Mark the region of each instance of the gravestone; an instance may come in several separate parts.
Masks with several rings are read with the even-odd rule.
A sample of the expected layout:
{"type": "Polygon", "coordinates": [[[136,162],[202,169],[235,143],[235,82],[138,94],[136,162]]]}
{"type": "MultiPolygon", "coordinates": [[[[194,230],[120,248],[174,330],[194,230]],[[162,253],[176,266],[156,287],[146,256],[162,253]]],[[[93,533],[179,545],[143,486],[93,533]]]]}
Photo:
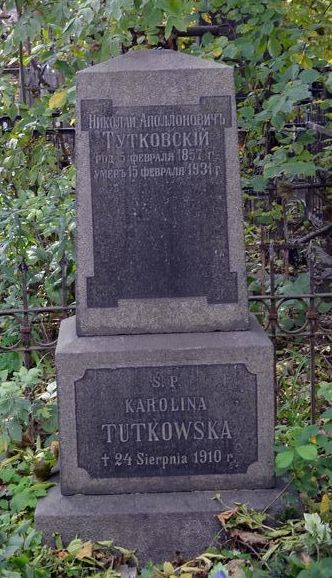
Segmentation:
{"type": "Polygon", "coordinates": [[[222,507],[211,499],[216,492],[221,493],[226,504],[243,499],[252,505],[265,507],[275,497],[273,469],[274,394],[272,344],[254,318],[248,318],[234,94],[232,68],[175,52],[139,50],[90,68],[78,74],[77,196],[78,204],[77,257],[77,317],[62,321],[56,354],[60,417],[61,489],[55,487],[37,508],[36,520],[49,542],[55,530],[67,541],[78,534],[87,539],[112,539],[125,547],[136,548],[142,561],[170,558],[180,549],[183,556],[192,556],[208,545],[219,528],[213,514],[222,507]]]}
{"type": "Polygon", "coordinates": [[[77,335],[95,335],[248,329],[248,320],[245,267],[241,212],[242,208],[239,179],[236,116],[231,68],[172,51],[144,51],[130,53],[78,73],[78,125],[76,143],[76,159],[78,168],[77,287],[77,335]]]}

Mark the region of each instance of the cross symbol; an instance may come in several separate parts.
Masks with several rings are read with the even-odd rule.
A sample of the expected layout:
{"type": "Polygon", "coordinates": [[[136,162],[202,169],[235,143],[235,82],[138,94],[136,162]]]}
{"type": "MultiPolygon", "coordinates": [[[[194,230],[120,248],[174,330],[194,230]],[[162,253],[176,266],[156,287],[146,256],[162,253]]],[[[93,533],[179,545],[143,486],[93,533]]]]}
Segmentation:
{"type": "Polygon", "coordinates": [[[104,454],[101,458],[101,459],[104,463],[104,467],[107,467],[108,463],[109,458],[110,459],[108,455],[105,452],[104,454]]]}

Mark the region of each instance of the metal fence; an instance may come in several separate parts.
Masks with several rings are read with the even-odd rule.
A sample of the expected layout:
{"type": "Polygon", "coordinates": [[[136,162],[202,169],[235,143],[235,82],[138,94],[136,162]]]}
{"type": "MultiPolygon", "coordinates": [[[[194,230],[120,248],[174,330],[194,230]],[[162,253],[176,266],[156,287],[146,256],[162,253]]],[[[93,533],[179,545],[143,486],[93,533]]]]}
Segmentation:
{"type": "MultiPolygon", "coordinates": [[[[278,350],[288,344],[290,340],[303,348],[308,360],[308,386],[310,390],[311,418],[314,422],[317,412],[316,388],[318,377],[318,357],[323,347],[331,342],[332,332],[332,225],[327,214],[327,191],[332,185],[322,173],[313,178],[293,181],[286,195],[280,188],[280,182],[272,182],[265,193],[256,194],[248,190],[245,195],[245,218],[248,223],[255,222],[255,239],[250,239],[247,248],[248,277],[254,280],[249,285],[249,303],[251,311],[256,315],[271,338],[274,346],[276,367],[278,350]],[[268,212],[274,204],[279,206],[281,219],[275,219],[272,227],[262,225],[257,227],[257,215],[268,212]],[[311,223],[310,232],[298,234],[305,219],[311,223]],[[305,287],[296,288],[296,274],[301,273],[305,287]]],[[[17,272],[20,285],[20,299],[16,308],[0,308],[0,354],[20,352],[27,367],[32,366],[34,351],[54,355],[59,325],[63,318],[75,313],[75,304],[72,300],[73,287],[68,274],[68,262],[64,256],[60,264],[61,277],[58,303],[40,307],[33,306],[29,284],[29,271],[26,263],[22,262],[17,272]],[[10,343],[6,342],[1,331],[7,331],[9,326],[11,333],[10,343]]],[[[288,129],[292,131],[311,129],[316,133],[313,153],[326,146],[326,139],[331,138],[331,133],[325,129],[326,120],[319,107],[313,103],[305,103],[298,111],[296,117],[288,129]]],[[[60,164],[63,168],[74,161],[75,129],[61,126],[54,117],[53,130],[47,131],[47,139],[54,143],[61,153],[60,164]]],[[[199,25],[190,31],[178,32],[176,36],[201,36],[209,27],[212,34],[234,36],[233,22],[220,22],[213,18],[211,26],[199,25]]],[[[28,70],[25,76],[27,92],[27,98],[42,88],[46,73],[53,75],[49,70],[28,70]]],[[[270,152],[274,144],[273,133],[267,132],[265,152],[270,152]]],[[[9,118],[4,117],[0,121],[1,130],[10,130],[12,123],[9,118]]],[[[327,354],[324,359],[327,365],[332,366],[332,354],[327,354]]],[[[19,76],[20,69],[7,69],[8,74],[19,76]]],[[[278,382],[275,378],[276,400],[280,393],[278,382]]],[[[245,138],[245,134],[240,134],[240,142],[245,138]]],[[[55,78],[53,90],[59,79],[55,78]]]]}
{"type": "MultiPolygon", "coordinates": [[[[328,276],[324,278],[324,267],[319,258],[321,247],[310,244],[296,247],[303,259],[302,270],[307,288],[303,293],[296,292],[296,285],[291,292],[284,292],[284,284],[279,281],[285,278],[285,269],[289,268],[289,253],[295,246],[271,241],[272,242],[247,246],[249,277],[251,268],[256,267],[255,274],[256,285],[249,297],[250,310],[255,313],[272,340],[275,352],[275,367],[277,359],[277,350],[291,341],[306,345],[309,371],[308,382],[310,389],[311,417],[314,422],[317,413],[316,404],[316,358],[320,348],[332,339],[332,295],[328,276]]],[[[0,324],[6,318],[10,318],[17,328],[15,342],[8,346],[0,346],[0,353],[15,351],[21,352],[26,366],[32,366],[32,352],[49,352],[53,355],[60,322],[65,317],[75,313],[75,304],[67,301],[67,265],[65,259],[61,262],[61,304],[56,306],[40,307],[30,307],[27,277],[27,267],[22,263],[19,273],[21,282],[21,305],[15,309],[0,309],[0,324]]],[[[276,378],[275,383],[277,401],[279,394],[279,386],[276,378]]],[[[327,363],[332,363],[332,359],[327,359],[327,363]]]]}
{"type": "MultiPolygon", "coordinates": [[[[315,420],[317,411],[316,394],[317,372],[317,356],[332,336],[332,256],[332,223],[326,218],[327,190],[332,183],[322,180],[320,176],[302,181],[294,181],[285,195],[278,182],[272,182],[266,191],[260,195],[245,190],[245,221],[254,224],[255,238],[248,236],[247,255],[248,276],[255,281],[249,285],[249,303],[251,311],[256,315],[273,341],[275,354],[275,368],[277,361],[277,351],[290,342],[304,344],[303,348],[308,360],[308,384],[310,392],[311,420],[315,420]],[[277,205],[279,209],[279,219],[273,218],[273,226],[259,225],[256,221],[277,205]],[[306,287],[297,291],[294,281],[299,272],[305,279],[306,287]],[[311,223],[309,232],[303,234],[303,225],[306,221],[311,223]],[[287,294],[287,285],[286,280],[292,290],[287,294]]],[[[68,262],[65,256],[60,263],[60,286],[57,304],[51,303],[47,306],[31,306],[33,301],[29,284],[29,271],[26,263],[22,262],[17,273],[20,286],[20,299],[16,308],[4,308],[0,307],[0,353],[20,352],[27,367],[32,366],[34,351],[53,355],[60,323],[63,318],[75,313],[75,304],[72,300],[74,289],[68,274],[68,262]],[[8,344],[4,338],[9,326],[12,338],[8,344]]],[[[58,126],[55,118],[54,129],[47,132],[47,137],[61,152],[60,166],[66,166],[74,161],[75,129],[58,126]]],[[[276,400],[280,393],[277,379],[275,378],[276,400]]],[[[7,130],[7,120],[3,119],[3,130],[7,130]]],[[[326,363],[330,364],[330,356],[325,356],[326,363]]]]}

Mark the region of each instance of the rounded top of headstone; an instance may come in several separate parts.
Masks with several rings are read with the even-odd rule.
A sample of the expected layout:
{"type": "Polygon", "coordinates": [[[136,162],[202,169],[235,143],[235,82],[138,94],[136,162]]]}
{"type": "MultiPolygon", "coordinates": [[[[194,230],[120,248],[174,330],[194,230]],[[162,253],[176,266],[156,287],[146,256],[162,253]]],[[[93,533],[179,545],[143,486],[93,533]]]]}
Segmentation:
{"type": "Polygon", "coordinates": [[[79,72],[78,75],[96,72],[106,72],[139,71],[186,69],[229,68],[228,66],[222,63],[217,63],[212,60],[208,60],[172,50],[162,49],[142,49],[132,51],[120,56],[114,57],[102,63],[87,68],[79,72]]]}

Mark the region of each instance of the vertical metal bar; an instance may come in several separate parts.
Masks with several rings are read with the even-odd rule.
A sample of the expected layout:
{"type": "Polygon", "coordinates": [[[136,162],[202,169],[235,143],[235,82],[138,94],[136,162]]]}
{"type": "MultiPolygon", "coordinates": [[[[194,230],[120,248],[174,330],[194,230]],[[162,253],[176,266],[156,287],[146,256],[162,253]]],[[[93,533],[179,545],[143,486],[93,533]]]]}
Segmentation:
{"type": "MultiPolygon", "coordinates": [[[[25,73],[23,55],[23,44],[21,41],[19,44],[19,71],[20,93],[20,97],[21,101],[25,104],[27,103],[27,97],[25,81],[25,73]]],[[[17,0],[15,0],[15,6],[17,14],[17,18],[20,19],[22,15],[22,11],[17,0]]]]}
{"type": "Polygon", "coordinates": [[[270,301],[269,314],[270,334],[271,340],[273,344],[274,360],[273,377],[274,381],[275,403],[275,421],[277,417],[277,413],[279,398],[279,390],[277,378],[276,363],[277,365],[276,346],[277,320],[277,307],[276,302],[274,298],[275,294],[275,280],[274,263],[275,253],[274,242],[270,240],[269,251],[269,259],[270,265],[269,269],[270,277],[270,301]]]}
{"type": "Polygon", "coordinates": [[[307,315],[309,321],[310,335],[309,333],[310,355],[310,383],[311,423],[315,423],[316,419],[316,361],[315,334],[317,322],[317,313],[314,294],[315,294],[314,265],[312,242],[310,242],[308,253],[309,276],[310,288],[309,307],[307,315]]]}
{"type": "Polygon", "coordinates": [[[27,98],[25,80],[25,74],[23,58],[23,44],[21,41],[19,44],[19,69],[20,91],[20,97],[21,101],[25,104],[27,103],[27,98]]]}
{"type": "MultiPolygon", "coordinates": [[[[68,305],[67,304],[67,285],[68,265],[68,261],[66,257],[67,256],[63,256],[60,262],[61,272],[61,306],[64,308],[68,305]]],[[[63,309],[61,313],[60,318],[61,319],[65,318],[67,314],[66,310],[64,309],[63,309]]]]}
{"type": "Polygon", "coordinates": [[[288,247],[289,235],[288,227],[287,212],[287,200],[283,195],[282,200],[282,204],[283,226],[283,230],[284,240],[285,244],[283,257],[284,263],[284,269],[285,277],[288,278],[289,276],[289,251],[288,247]]]}
{"type": "MultiPolygon", "coordinates": [[[[198,27],[199,26],[203,26],[207,24],[203,18],[202,17],[202,13],[207,13],[208,11],[208,0],[204,0],[204,5],[201,10],[198,10],[198,11],[196,19],[198,27]]],[[[196,44],[201,47],[203,33],[199,35],[198,35],[196,40],[196,44]]]]}
{"type": "Polygon", "coordinates": [[[22,290],[23,314],[21,322],[21,328],[22,342],[24,349],[24,363],[25,367],[29,369],[32,364],[30,348],[31,340],[31,328],[29,320],[28,300],[27,281],[27,275],[28,267],[24,260],[19,266],[20,273],[21,271],[22,280],[21,284],[22,290]]]}
{"type": "Polygon", "coordinates": [[[261,265],[261,271],[260,275],[261,291],[262,296],[265,292],[266,264],[266,253],[265,255],[266,247],[266,240],[267,238],[265,226],[261,225],[260,232],[260,243],[261,265]]]}

